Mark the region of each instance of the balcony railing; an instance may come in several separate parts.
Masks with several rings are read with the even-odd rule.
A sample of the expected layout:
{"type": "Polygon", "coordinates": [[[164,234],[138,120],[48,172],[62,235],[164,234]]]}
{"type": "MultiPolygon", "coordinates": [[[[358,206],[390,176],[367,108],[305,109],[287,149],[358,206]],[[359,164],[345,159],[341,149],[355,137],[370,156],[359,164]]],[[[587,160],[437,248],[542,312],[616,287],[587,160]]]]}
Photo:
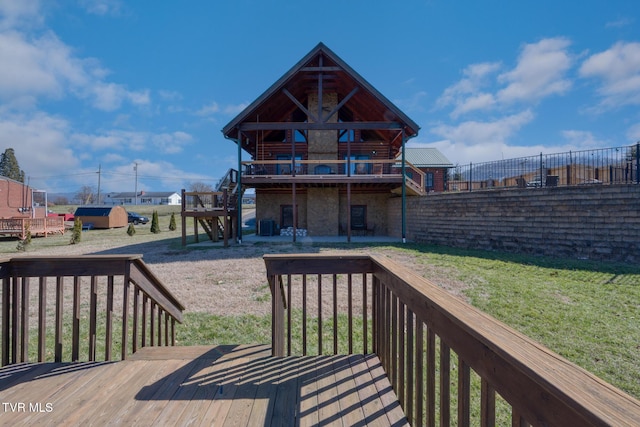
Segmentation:
{"type": "MultiPolygon", "coordinates": [[[[351,176],[355,179],[382,178],[394,178],[400,181],[402,177],[402,170],[401,163],[394,159],[386,160],[375,159],[339,160],[299,160],[294,161],[288,160],[274,160],[244,161],[242,174],[243,178],[257,178],[266,177],[287,179],[292,176],[303,177],[326,177],[338,179],[351,176]]],[[[418,168],[408,162],[405,162],[407,184],[418,191],[424,191],[425,174],[418,168]]]]}
{"type": "Polygon", "coordinates": [[[625,426],[640,425],[640,402],[525,336],[485,314],[419,276],[385,258],[373,256],[327,256],[315,255],[264,255],[267,273],[272,292],[272,350],[274,355],[345,353],[375,353],[380,359],[410,423],[416,426],[453,425],[468,426],[475,416],[473,424],[487,426],[509,422],[513,425],[567,426],[572,425],[625,426]]]}
{"type": "Polygon", "coordinates": [[[124,359],[140,347],[175,345],[175,322],[181,323],[184,308],[147,267],[139,255],[96,256],[66,257],[24,257],[0,260],[2,343],[2,365],[36,361],[64,361],[124,359]],[[117,346],[121,354],[114,356],[113,350],[117,346]],[[104,351],[104,356],[98,353],[99,348],[104,351]]]}

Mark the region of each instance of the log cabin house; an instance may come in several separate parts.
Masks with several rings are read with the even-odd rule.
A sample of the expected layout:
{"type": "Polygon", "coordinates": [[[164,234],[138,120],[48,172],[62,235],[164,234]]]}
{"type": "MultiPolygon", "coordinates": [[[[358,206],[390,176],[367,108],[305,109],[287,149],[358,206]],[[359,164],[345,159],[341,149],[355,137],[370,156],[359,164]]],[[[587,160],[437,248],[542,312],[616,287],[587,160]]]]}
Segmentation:
{"type": "Polygon", "coordinates": [[[416,124],[324,44],[320,43],[244,110],[223,128],[223,135],[237,144],[241,188],[255,188],[257,232],[264,236],[274,234],[278,229],[290,231],[294,239],[300,232],[310,236],[329,236],[346,235],[349,241],[352,234],[387,235],[387,201],[395,191],[403,196],[425,194],[424,173],[403,160],[402,154],[406,141],[417,135],[419,128],[416,124]],[[251,156],[251,161],[242,161],[242,149],[251,156]]]}

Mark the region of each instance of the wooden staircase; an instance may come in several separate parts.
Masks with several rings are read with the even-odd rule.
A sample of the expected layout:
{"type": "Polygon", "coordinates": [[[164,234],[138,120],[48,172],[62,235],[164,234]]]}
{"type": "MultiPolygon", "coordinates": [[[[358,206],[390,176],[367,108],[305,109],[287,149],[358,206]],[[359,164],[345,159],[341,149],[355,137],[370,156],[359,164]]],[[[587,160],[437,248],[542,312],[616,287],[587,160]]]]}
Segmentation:
{"type": "Polygon", "coordinates": [[[186,246],[186,237],[185,218],[190,217],[194,218],[194,235],[198,243],[198,225],[203,229],[211,241],[216,242],[223,238],[226,246],[230,237],[235,233],[233,217],[237,217],[237,210],[238,197],[242,197],[238,183],[238,172],[230,168],[216,186],[216,191],[200,192],[190,192],[182,191],[182,244],[186,246]]]}

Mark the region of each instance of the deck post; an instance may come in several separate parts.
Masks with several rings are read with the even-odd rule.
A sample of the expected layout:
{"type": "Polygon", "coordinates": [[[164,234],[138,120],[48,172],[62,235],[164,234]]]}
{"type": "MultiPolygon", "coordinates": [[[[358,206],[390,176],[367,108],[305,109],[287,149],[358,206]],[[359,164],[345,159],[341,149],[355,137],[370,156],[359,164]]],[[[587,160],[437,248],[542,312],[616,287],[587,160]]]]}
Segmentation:
{"type": "Polygon", "coordinates": [[[403,127],[401,132],[402,136],[401,139],[402,159],[402,163],[401,167],[402,171],[402,205],[401,209],[402,233],[402,243],[406,243],[406,172],[405,165],[406,161],[405,156],[405,148],[406,142],[405,131],[403,127]]]}
{"type": "Polygon", "coordinates": [[[185,210],[186,206],[185,195],[185,189],[181,189],[181,214],[182,222],[181,220],[182,240],[182,246],[185,247],[186,245],[186,219],[185,210]]]}
{"type": "Polygon", "coordinates": [[[236,230],[237,238],[237,243],[240,244],[242,243],[242,150],[241,146],[242,142],[242,131],[238,128],[238,137],[236,142],[238,149],[237,153],[238,161],[238,166],[237,193],[239,196],[237,199],[237,232],[236,230]]]}

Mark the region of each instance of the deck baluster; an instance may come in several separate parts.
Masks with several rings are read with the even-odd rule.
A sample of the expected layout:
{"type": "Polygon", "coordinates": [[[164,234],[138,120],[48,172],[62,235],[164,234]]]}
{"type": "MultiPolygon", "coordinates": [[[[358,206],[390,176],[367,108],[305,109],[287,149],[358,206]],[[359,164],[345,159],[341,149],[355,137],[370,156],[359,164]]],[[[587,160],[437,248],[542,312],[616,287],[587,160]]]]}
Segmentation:
{"type": "Polygon", "coordinates": [[[459,355],[458,360],[458,426],[470,426],[470,408],[471,404],[470,389],[470,385],[471,371],[469,366],[459,355]]]}
{"type": "Polygon", "coordinates": [[[89,329],[89,361],[96,361],[97,341],[96,343],[97,335],[97,276],[91,276],[90,283],[90,306],[89,329]]]}
{"type": "Polygon", "coordinates": [[[20,348],[20,360],[24,363],[28,362],[29,325],[29,296],[30,290],[28,277],[21,277],[21,296],[22,300],[21,309],[21,318],[20,323],[21,327],[20,348]]]}
{"type": "Polygon", "coordinates": [[[55,326],[55,362],[62,362],[63,336],[62,337],[63,321],[63,296],[64,278],[59,275],[56,279],[56,303],[55,326]]]}
{"type": "Polygon", "coordinates": [[[138,349],[139,337],[138,333],[139,317],[139,302],[141,290],[136,286],[134,284],[133,291],[133,316],[132,323],[133,321],[132,330],[132,352],[135,353],[138,349]]]}
{"type": "Polygon", "coordinates": [[[107,303],[106,316],[105,339],[105,360],[111,360],[112,350],[112,346],[113,338],[112,340],[113,328],[113,316],[114,294],[114,276],[110,275],[107,280],[107,303]]]}
{"type": "Polygon", "coordinates": [[[73,278],[73,303],[72,326],[72,361],[79,361],[79,341],[80,331],[79,333],[80,324],[81,286],[81,279],[78,275],[73,278]]]}
{"type": "Polygon", "coordinates": [[[148,310],[148,298],[146,294],[143,294],[142,311],[142,318],[141,322],[142,322],[141,332],[142,336],[141,339],[142,347],[146,347],[148,338],[147,337],[148,310]]]}
{"type": "Polygon", "coordinates": [[[440,425],[443,427],[448,427],[450,424],[450,379],[450,349],[442,339],[440,339],[440,421],[441,419],[440,425]]]}
{"type": "Polygon", "coordinates": [[[39,284],[38,307],[38,362],[45,362],[46,346],[46,293],[47,285],[46,287],[47,279],[44,277],[39,277],[39,284]]]}

